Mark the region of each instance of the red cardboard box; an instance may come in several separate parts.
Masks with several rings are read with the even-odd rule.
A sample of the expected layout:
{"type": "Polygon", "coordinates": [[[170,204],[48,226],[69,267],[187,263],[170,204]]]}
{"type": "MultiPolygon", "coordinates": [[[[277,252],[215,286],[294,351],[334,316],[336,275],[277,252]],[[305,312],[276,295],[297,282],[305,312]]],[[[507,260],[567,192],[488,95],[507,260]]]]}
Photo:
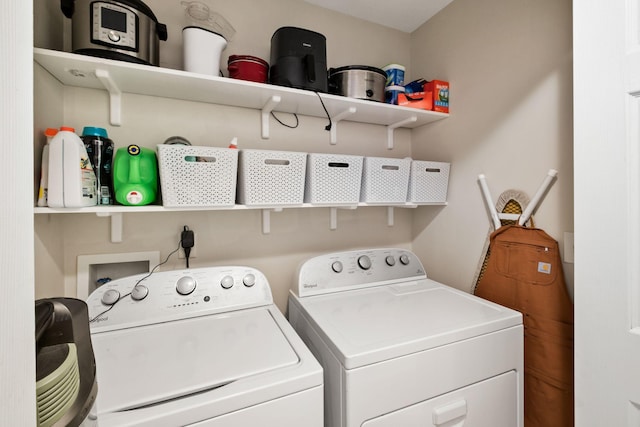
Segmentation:
{"type": "Polygon", "coordinates": [[[445,113],[449,113],[449,82],[437,80],[433,80],[424,84],[424,88],[425,92],[432,92],[432,97],[433,103],[432,110],[445,113]]]}

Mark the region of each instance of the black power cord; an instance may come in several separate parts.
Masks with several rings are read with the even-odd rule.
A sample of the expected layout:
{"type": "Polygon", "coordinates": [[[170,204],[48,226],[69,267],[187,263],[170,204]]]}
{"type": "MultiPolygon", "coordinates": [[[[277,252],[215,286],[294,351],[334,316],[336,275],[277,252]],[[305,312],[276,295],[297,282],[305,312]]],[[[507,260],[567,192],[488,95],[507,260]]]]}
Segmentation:
{"type": "MultiPolygon", "coordinates": [[[[138,280],[132,288],[132,290],[139,284],[153,274],[157,268],[167,263],[172,255],[176,253],[180,248],[182,243],[181,241],[177,248],[167,255],[166,259],[160,263],[153,267],[153,268],[149,273],[138,280]]],[[[130,295],[132,291],[126,294],[119,297],[119,299],[112,304],[106,309],[102,312],[90,319],[88,323],[92,323],[109,311],[120,301],[130,295]]]]}
{"type": "Polygon", "coordinates": [[[185,225],[181,234],[181,239],[180,243],[184,251],[186,264],[186,268],[189,268],[189,262],[191,250],[195,244],[194,231],[190,230],[188,226],[185,225]]]}

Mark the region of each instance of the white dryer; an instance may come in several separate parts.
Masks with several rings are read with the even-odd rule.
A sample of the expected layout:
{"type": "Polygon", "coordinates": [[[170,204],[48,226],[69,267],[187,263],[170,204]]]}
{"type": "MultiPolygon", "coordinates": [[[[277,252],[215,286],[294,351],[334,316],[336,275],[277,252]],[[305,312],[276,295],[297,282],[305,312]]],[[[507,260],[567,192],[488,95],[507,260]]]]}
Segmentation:
{"type": "Polygon", "coordinates": [[[99,426],[180,426],[243,427],[256,425],[278,427],[323,426],[322,370],[318,363],[273,303],[268,281],[260,271],[247,267],[212,267],[152,273],[149,277],[138,275],[109,282],[92,293],[87,301],[91,323],[91,337],[95,355],[98,387],[97,409],[99,426]]]}
{"type": "Polygon", "coordinates": [[[297,282],[290,292],[288,310],[289,321],[323,366],[325,378],[325,425],[332,427],[422,427],[429,426],[452,427],[521,427],[523,423],[523,331],[522,314],[428,279],[420,261],[411,251],[396,249],[373,249],[323,255],[306,261],[299,269],[297,282]]]}

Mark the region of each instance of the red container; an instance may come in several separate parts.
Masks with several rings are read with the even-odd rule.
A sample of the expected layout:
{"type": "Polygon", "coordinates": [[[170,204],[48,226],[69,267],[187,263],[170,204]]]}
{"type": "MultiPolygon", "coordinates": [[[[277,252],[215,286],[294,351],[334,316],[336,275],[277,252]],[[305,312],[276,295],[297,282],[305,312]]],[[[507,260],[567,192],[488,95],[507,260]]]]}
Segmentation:
{"type": "Polygon", "coordinates": [[[228,60],[228,65],[229,77],[236,79],[238,79],[262,83],[267,83],[268,69],[269,67],[267,62],[257,57],[246,55],[231,55],[228,60]]]}

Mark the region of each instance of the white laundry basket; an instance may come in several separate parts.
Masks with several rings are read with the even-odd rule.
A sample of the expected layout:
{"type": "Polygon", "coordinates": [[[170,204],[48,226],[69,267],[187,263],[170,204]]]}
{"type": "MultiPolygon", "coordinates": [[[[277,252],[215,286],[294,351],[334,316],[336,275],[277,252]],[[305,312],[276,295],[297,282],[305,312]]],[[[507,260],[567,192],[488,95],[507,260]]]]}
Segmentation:
{"type": "Polygon", "coordinates": [[[161,144],[157,146],[159,162],[159,169],[163,206],[168,207],[223,207],[235,205],[238,150],[225,148],[197,146],[169,145],[161,144]]]}
{"type": "Polygon", "coordinates": [[[448,183],[450,168],[450,163],[426,161],[417,161],[412,161],[409,188],[408,201],[416,204],[425,203],[445,203],[447,198],[448,183]]]}
{"type": "Polygon", "coordinates": [[[411,158],[399,159],[395,158],[365,157],[364,162],[360,200],[365,203],[380,204],[394,204],[405,203],[407,199],[408,185],[411,162],[411,158]]]}
{"type": "Polygon", "coordinates": [[[304,202],[319,205],[357,205],[360,195],[362,174],[363,156],[309,153],[307,160],[304,202]]]}
{"type": "Polygon", "coordinates": [[[303,204],[307,153],[284,151],[256,150],[243,150],[239,152],[238,186],[238,203],[250,206],[275,206],[298,205],[303,204]]]}

